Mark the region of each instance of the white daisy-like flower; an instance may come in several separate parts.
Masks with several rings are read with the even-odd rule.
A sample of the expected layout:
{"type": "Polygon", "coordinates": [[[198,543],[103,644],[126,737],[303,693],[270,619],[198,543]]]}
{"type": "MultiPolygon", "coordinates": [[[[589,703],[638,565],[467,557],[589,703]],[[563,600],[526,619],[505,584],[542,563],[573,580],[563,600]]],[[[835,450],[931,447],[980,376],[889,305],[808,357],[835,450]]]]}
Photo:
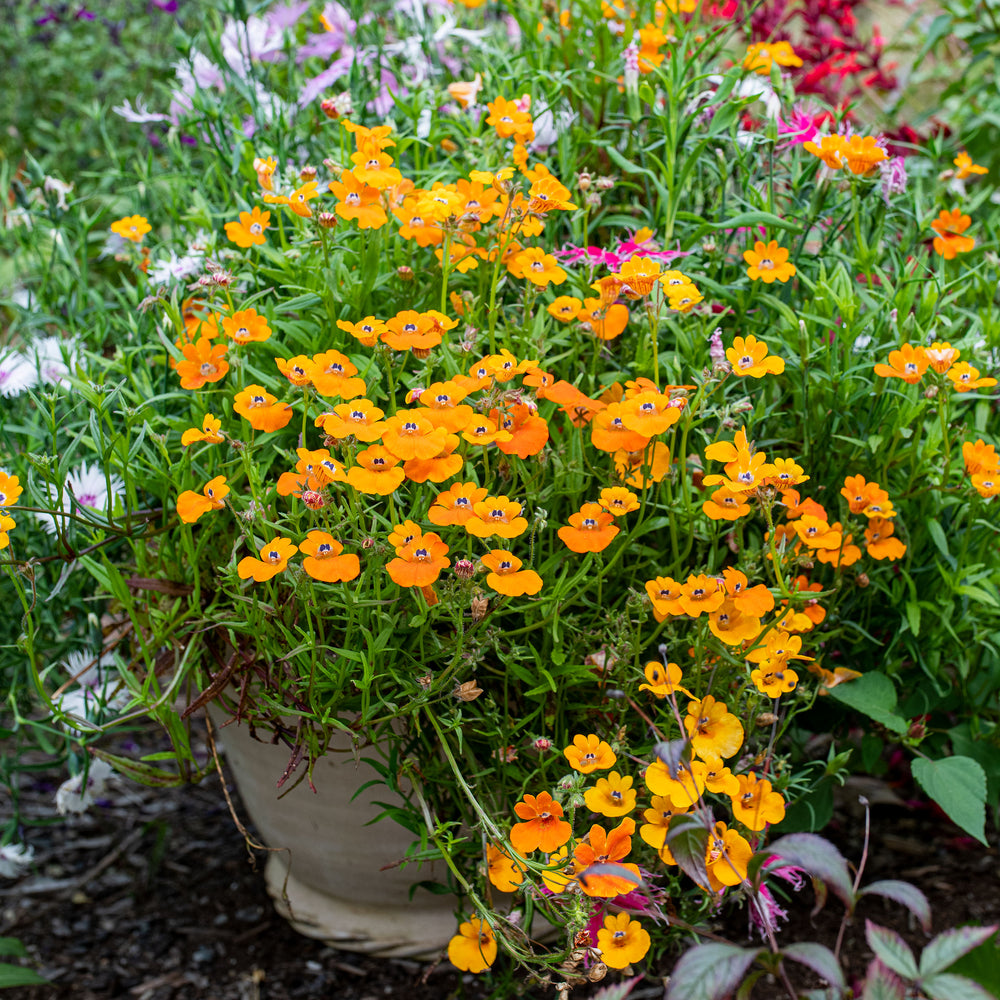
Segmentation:
{"type": "Polygon", "coordinates": [[[31,361],[17,351],[8,350],[0,355],[0,395],[7,397],[15,396],[36,385],[38,380],[37,373],[31,361]]]}
{"type": "MultiPolygon", "coordinates": [[[[47,506],[60,509],[67,513],[74,511],[76,504],[103,514],[107,512],[109,497],[113,503],[121,500],[125,490],[124,481],[114,473],[109,476],[98,466],[84,463],[80,468],[68,474],[62,492],[50,485],[48,489],[47,506]]],[[[37,518],[48,533],[56,533],[56,516],[45,514],[36,514],[37,518]]],[[[64,531],[72,522],[67,518],[62,525],[64,531]]]]}
{"type": "Polygon", "coordinates": [[[34,847],[24,844],[9,843],[0,846],[0,876],[11,878],[19,878],[25,873],[32,863],[34,852],[34,847]]]}
{"type": "Polygon", "coordinates": [[[137,96],[134,107],[129,100],[124,100],[122,105],[111,108],[113,112],[131,123],[145,124],[170,120],[168,115],[160,113],[151,113],[142,97],[137,96]]]}
{"type": "Polygon", "coordinates": [[[31,353],[33,354],[39,379],[44,384],[53,384],[63,382],[71,371],[71,367],[75,362],[76,346],[75,340],[67,340],[59,336],[53,335],[41,339],[31,344],[31,353]]]}
{"type": "Polygon", "coordinates": [[[82,773],[74,776],[61,784],[55,796],[56,807],[62,816],[68,813],[84,813],[104,791],[108,779],[113,772],[111,767],[104,761],[95,758],[90,765],[86,783],[82,773]]]}
{"type": "Polygon", "coordinates": [[[147,275],[150,282],[155,285],[164,285],[174,281],[184,282],[202,269],[204,262],[203,255],[195,253],[189,254],[179,257],[171,250],[169,258],[159,260],[153,263],[148,270],[147,275]]]}

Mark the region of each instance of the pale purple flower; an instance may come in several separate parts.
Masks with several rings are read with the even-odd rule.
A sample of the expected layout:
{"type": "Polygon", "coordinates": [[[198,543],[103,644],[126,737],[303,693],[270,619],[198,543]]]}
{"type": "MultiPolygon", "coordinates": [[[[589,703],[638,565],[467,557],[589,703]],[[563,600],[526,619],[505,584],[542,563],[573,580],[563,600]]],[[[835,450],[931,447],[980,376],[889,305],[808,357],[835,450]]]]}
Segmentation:
{"type": "Polygon", "coordinates": [[[634,39],[625,49],[623,53],[624,67],[624,82],[626,91],[633,92],[637,89],[639,78],[639,45],[634,39]]]}
{"type": "Polygon", "coordinates": [[[291,2],[275,7],[268,13],[267,17],[272,27],[281,30],[286,30],[295,26],[310,6],[310,0],[299,0],[299,2],[291,2]]]}
{"type": "Polygon", "coordinates": [[[881,174],[881,189],[884,202],[889,205],[891,195],[905,193],[907,184],[907,176],[904,157],[895,156],[883,161],[879,164],[881,174]]]}
{"type": "Polygon", "coordinates": [[[223,57],[234,73],[245,79],[249,76],[251,63],[257,61],[264,62],[275,61],[281,55],[283,47],[283,32],[264,18],[252,14],[246,21],[230,20],[226,23],[220,39],[223,57]]]}
{"type": "Polygon", "coordinates": [[[57,791],[55,800],[58,811],[63,815],[70,813],[83,814],[104,790],[108,779],[113,772],[109,764],[102,760],[96,759],[91,761],[86,781],[82,773],[74,776],[62,783],[57,791]]]}
{"type": "Polygon", "coordinates": [[[76,350],[76,341],[68,341],[57,335],[52,335],[35,342],[31,346],[39,379],[44,384],[57,384],[63,382],[70,373],[76,350]]]}
{"type": "Polygon", "coordinates": [[[329,2],[324,7],[321,15],[326,31],[309,34],[296,55],[296,61],[301,62],[311,57],[329,59],[343,47],[347,39],[353,35],[357,25],[345,8],[336,2],[329,2]]]}
{"type": "Polygon", "coordinates": [[[395,106],[395,95],[398,94],[402,98],[409,96],[409,91],[401,85],[394,74],[388,68],[382,68],[380,75],[380,81],[382,88],[379,94],[365,106],[368,110],[379,117],[386,117],[395,106]]]}
{"type": "Polygon", "coordinates": [[[713,364],[719,364],[726,361],[726,350],[721,337],[722,331],[718,326],[711,335],[709,353],[713,364]]]}
{"type": "Polygon", "coordinates": [[[344,78],[350,70],[352,64],[356,57],[362,61],[367,54],[365,50],[356,50],[348,48],[337,61],[331,64],[328,68],[309,80],[301,90],[298,100],[299,107],[304,107],[312,103],[324,92],[344,78]]]}
{"type": "Polygon", "coordinates": [[[200,272],[204,263],[203,254],[191,253],[179,257],[171,250],[168,258],[158,260],[151,264],[147,272],[147,276],[151,284],[159,286],[174,282],[185,282],[194,275],[200,272]]]}
{"type": "MultiPolygon", "coordinates": [[[[85,464],[67,475],[62,492],[53,484],[48,484],[44,505],[68,513],[83,507],[105,515],[111,500],[113,507],[122,500],[125,490],[123,479],[113,473],[109,476],[98,466],[85,464]]],[[[56,533],[56,517],[49,514],[35,514],[46,533],[56,533]]],[[[61,518],[63,530],[73,522],[61,518]]]]}

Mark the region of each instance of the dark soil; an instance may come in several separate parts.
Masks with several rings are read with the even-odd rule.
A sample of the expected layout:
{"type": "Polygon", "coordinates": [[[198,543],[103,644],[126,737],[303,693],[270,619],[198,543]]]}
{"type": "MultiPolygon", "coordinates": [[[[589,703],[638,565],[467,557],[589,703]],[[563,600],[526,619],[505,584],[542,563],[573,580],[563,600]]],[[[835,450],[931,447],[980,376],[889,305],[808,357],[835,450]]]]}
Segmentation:
{"type": "MultiPolygon", "coordinates": [[[[15,883],[6,882],[0,913],[0,936],[18,937],[28,948],[32,963],[53,986],[12,989],[4,994],[12,1000],[288,1000],[299,998],[375,1000],[392,995],[421,1000],[461,997],[474,1000],[488,996],[485,980],[459,974],[444,961],[436,966],[351,955],[294,933],[273,911],[261,875],[264,858],[249,853],[229,814],[216,777],[200,785],[155,791],[120,780],[114,798],[81,815],[39,826],[52,818],[54,789],[65,775],[55,773],[21,791],[27,838],[36,850],[33,871],[15,883]]],[[[1000,922],[1000,878],[997,851],[975,844],[929,808],[890,803],[873,806],[872,844],[863,881],[899,877],[917,884],[932,900],[935,932],[966,922],[1000,922]]],[[[900,907],[873,897],[863,901],[845,936],[844,951],[851,976],[862,974],[871,956],[864,941],[864,918],[897,929],[918,949],[928,938],[900,907]]],[[[814,893],[808,886],[785,903],[791,919],[780,941],[817,940],[833,947],[844,909],[834,897],[813,917],[814,893]]],[[[864,816],[845,799],[830,834],[852,862],[861,856],[864,816]]],[[[631,994],[635,1000],[661,999],[668,968],[652,970],[631,994]]],[[[744,912],[729,914],[715,930],[736,943],[748,943],[744,912]]],[[[761,979],[752,993],[754,1000],[784,997],[775,984],[761,979]]],[[[554,992],[511,986],[509,995],[556,997],[554,992]]],[[[797,987],[818,986],[804,975],[792,976],[797,987]]],[[[573,991],[576,998],[595,995],[590,988],[573,991]]]]}

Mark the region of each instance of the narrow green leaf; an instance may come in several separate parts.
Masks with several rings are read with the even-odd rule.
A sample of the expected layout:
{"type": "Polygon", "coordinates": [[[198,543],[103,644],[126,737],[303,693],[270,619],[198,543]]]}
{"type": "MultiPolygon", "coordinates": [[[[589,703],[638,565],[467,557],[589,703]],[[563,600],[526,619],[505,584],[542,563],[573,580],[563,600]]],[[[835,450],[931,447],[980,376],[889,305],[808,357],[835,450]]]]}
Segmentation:
{"type": "Polygon", "coordinates": [[[925,792],[940,806],[954,823],[985,845],[989,846],[985,836],[986,775],[979,763],[971,758],[962,756],[953,756],[935,761],[922,757],[915,758],[911,766],[913,777],[925,792]]]}
{"type": "Polygon", "coordinates": [[[48,985],[48,981],[32,970],[5,963],[0,963],[0,989],[4,989],[23,986],[48,985]]]}
{"type": "Polygon", "coordinates": [[[19,939],[12,937],[0,937],[0,955],[5,956],[26,957],[28,953],[24,945],[19,939]]]}

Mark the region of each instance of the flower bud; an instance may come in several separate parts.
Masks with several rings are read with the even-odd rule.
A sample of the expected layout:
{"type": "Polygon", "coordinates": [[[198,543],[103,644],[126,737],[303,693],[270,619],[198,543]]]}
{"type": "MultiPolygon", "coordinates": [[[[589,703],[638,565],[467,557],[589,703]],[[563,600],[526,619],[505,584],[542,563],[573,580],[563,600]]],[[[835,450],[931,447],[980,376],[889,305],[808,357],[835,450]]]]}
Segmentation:
{"type": "Polygon", "coordinates": [[[320,226],[325,229],[331,229],[335,227],[337,223],[337,218],[335,214],[330,212],[322,212],[317,214],[317,221],[320,226]]]}
{"type": "Polygon", "coordinates": [[[314,180],[317,174],[317,170],[314,166],[306,165],[301,168],[299,175],[299,179],[304,182],[308,182],[314,180]]]}
{"type": "Polygon", "coordinates": [[[461,559],[456,562],[454,569],[455,574],[461,579],[466,580],[471,579],[475,572],[475,565],[471,560],[461,559]]]}
{"type": "Polygon", "coordinates": [[[413,269],[404,265],[397,268],[397,274],[400,280],[404,282],[412,282],[414,279],[414,274],[413,269]]]}
{"type": "Polygon", "coordinates": [[[545,737],[539,737],[534,740],[532,745],[534,749],[540,752],[546,752],[551,750],[553,744],[551,740],[545,737]]]}
{"type": "Polygon", "coordinates": [[[309,490],[303,490],[301,494],[301,498],[306,507],[311,510],[318,510],[323,508],[326,504],[324,497],[320,492],[309,490]]]}
{"type": "Polygon", "coordinates": [[[773,725],[777,718],[776,714],[769,712],[761,712],[756,718],[755,725],[761,728],[764,728],[773,725]]]}
{"type": "Polygon", "coordinates": [[[869,585],[870,581],[868,575],[862,572],[858,574],[855,580],[857,586],[861,588],[865,588],[869,585]]]}

